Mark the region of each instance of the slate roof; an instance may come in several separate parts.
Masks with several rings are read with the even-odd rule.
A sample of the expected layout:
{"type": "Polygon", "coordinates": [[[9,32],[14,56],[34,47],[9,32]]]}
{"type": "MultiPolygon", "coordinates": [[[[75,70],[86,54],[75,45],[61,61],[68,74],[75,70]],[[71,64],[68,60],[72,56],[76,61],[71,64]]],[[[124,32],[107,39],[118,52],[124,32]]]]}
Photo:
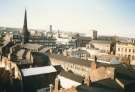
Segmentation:
{"type": "Polygon", "coordinates": [[[77,90],[77,92],[124,92],[120,87],[114,80],[110,79],[105,79],[103,80],[97,81],[91,84],[93,85],[90,87],[85,85],[81,85],[76,88],[77,90]]]}
{"type": "Polygon", "coordinates": [[[22,59],[23,55],[24,55],[25,49],[21,49],[17,52],[16,56],[17,54],[18,59],[22,59]]]}
{"type": "Polygon", "coordinates": [[[93,38],[90,37],[80,36],[79,39],[86,40],[91,40],[93,38]]]}
{"type": "MultiPolygon", "coordinates": [[[[89,60],[85,60],[73,57],[70,57],[56,54],[49,54],[48,56],[51,58],[65,62],[70,63],[71,63],[83,66],[88,67],[90,67],[91,63],[92,62],[94,61],[89,60]]],[[[97,67],[103,66],[108,67],[114,67],[114,68],[122,66],[119,64],[108,64],[104,63],[96,62],[97,63],[97,67]]]]}
{"type": "Polygon", "coordinates": [[[44,48],[39,51],[43,53],[44,53],[48,51],[50,48],[44,48]]]}
{"type": "Polygon", "coordinates": [[[83,83],[84,77],[74,74],[73,73],[62,70],[60,73],[60,76],[62,76],[71,80],[81,83],[83,83]]]}
{"type": "Polygon", "coordinates": [[[85,50],[76,50],[78,51],[73,51],[72,54],[81,54],[85,53],[86,54],[90,54],[85,50]]]}
{"type": "Polygon", "coordinates": [[[4,44],[3,47],[12,47],[14,44],[11,42],[4,41],[3,44],[4,44]]]}
{"type": "Polygon", "coordinates": [[[99,43],[104,44],[111,44],[111,41],[103,40],[92,40],[91,43],[98,43],[101,44],[99,43]]]}
{"type": "Polygon", "coordinates": [[[95,87],[100,87],[113,89],[117,89],[121,90],[122,88],[115,82],[116,81],[110,78],[108,78],[106,79],[100,80],[92,83],[92,86],[95,87]]]}
{"type": "Polygon", "coordinates": [[[120,68],[116,68],[115,75],[115,77],[119,80],[125,85],[127,85],[133,83],[135,84],[135,69],[134,69],[130,66],[125,65],[121,65],[121,67],[120,68]]]}
{"type": "Polygon", "coordinates": [[[65,62],[70,63],[77,64],[83,66],[90,67],[91,63],[91,61],[89,60],[84,60],[77,58],[64,56],[63,55],[51,54],[50,54],[49,57],[52,58],[65,62]]]}
{"type": "Polygon", "coordinates": [[[50,65],[50,61],[48,56],[42,53],[38,52],[31,52],[31,53],[33,57],[33,61],[34,65],[41,66],[43,66],[50,65]]]}
{"type": "Polygon", "coordinates": [[[24,46],[22,47],[29,49],[37,49],[43,46],[39,44],[35,44],[27,43],[22,45],[24,46]]]}

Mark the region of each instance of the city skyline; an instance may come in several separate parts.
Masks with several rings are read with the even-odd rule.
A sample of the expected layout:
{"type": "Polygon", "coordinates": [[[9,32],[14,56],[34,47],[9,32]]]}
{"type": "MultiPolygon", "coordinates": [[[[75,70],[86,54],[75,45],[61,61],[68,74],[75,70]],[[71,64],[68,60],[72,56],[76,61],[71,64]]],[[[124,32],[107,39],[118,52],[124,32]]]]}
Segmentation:
{"type": "Polygon", "coordinates": [[[134,11],[133,11],[135,7],[135,1],[131,0],[130,1],[126,0],[93,0],[95,1],[89,0],[73,0],[75,1],[70,0],[66,1],[67,0],[56,0],[58,1],[50,0],[37,0],[39,1],[29,0],[26,1],[22,0],[19,1],[15,0],[14,1],[8,0],[4,0],[6,1],[1,1],[0,6],[0,11],[2,12],[0,16],[0,20],[1,20],[0,26],[15,27],[22,27],[23,22],[23,18],[25,7],[28,11],[28,28],[44,29],[48,29],[48,25],[53,25],[54,29],[58,29],[66,31],[79,32],[90,33],[88,32],[92,29],[98,30],[100,34],[111,35],[117,35],[129,37],[134,37],[135,33],[134,31],[135,27],[135,19],[134,15],[135,15],[134,11]]]}

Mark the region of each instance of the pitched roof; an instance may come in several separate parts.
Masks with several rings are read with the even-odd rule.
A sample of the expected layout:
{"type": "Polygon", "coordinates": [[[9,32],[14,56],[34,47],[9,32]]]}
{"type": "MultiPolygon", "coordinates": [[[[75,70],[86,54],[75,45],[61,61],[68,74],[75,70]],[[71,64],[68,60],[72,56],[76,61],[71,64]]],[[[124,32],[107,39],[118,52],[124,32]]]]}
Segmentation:
{"type": "Polygon", "coordinates": [[[22,45],[24,46],[22,47],[29,49],[38,49],[43,46],[39,44],[35,44],[27,43],[22,45]]]}
{"type": "Polygon", "coordinates": [[[18,58],[18,59],[22,59],[23,56],[25,52],[25,49],[20,49],[16,54],[18,58]]]}
{"type": "Polygon", "coordinates": [[[33,57],[33,62],[35,65],[42,66],[50,65],[50,61],[48,56],[43,53],[39,52],[31,52],[31,53],[33,57]]]}
{"type": "Polygon", "coordinates": [[[48,51],[50,48],[44,47],[46,48],[41,49],[40,52],[44,53],[48,51]]]}
{"type": "Polygon", "coordinates": [[[80,50],[82,49],[74,51],[71,53],[76,54],[83,54],[86,53],[84,54],[89,54],[88,51],[84,50],[80,50]]]}
{"type": "MultiPolygon", "coordinates": [[[[79,65],[81,66],[90,67],[91,63],[92,62],[94,61],[89,60],[85,60],[73,57],[66,56],[55,54],[49,54],[48,56],[51,58],[65,62],[79,65]]],[[[103,66],[108,67],[118,67],[122,65],[118,64],[109,64],[97,62],[96,61],[97,67],[103,66]]]]}
{"type": "Polygon", "coordinates": [[[92,40],[91,43],[98,43],[101,44],[99,43],[104,44],[111,44],[111,41],[105,40],[92,40]]]}
{"type": "Polygon", "coordinates": [[[84,77],[74,74],[73,73],[62,70],[60,73],[60,76],[62,76],[77,82],[82,83],[84,79],[84,77]]]}
{"type": "Polygon", "coordinates": [[[119,81],[125,85],[132,84],[130,83],[135,83],[135,71],[131,66],[121,65],[121,67],[120,68],[116,68],[116,72],[115,73],[116,77],[119,81]]]}
{"type": "Polygon", "coordinates": [[[84,60],[77,58],[73,57],[69,57],[61,55],[54,54],[50,54],[49,57],[52,58],[63,61],[64,62],[76,64],[83,66],[90,67],[91,63],[91,61],[89,60],[84,60]]]}
{"type": "Polygon", "coordinates": [[[115,82],[116,81],[110,78],[108,78],[106,79],[100,80],[92,83],[92,87],[101,87],[113,89],[120,89],[121,91],[121,87],[115,82]]]}
{"type": "Polygon", "coordinates": [[[79,39],[86,40],[91,40],[93,38],[84,36],[79,36],[79,39]]]}
{"type": "Polygon", "coordinates": [[[90,87],[85,85],[81,85],[76,88],[77,90],[77,92],[124,92],[114,80],[110,79],[105,79],[103,80],[102,80],[92,83],[92,86],[90,87]]]}

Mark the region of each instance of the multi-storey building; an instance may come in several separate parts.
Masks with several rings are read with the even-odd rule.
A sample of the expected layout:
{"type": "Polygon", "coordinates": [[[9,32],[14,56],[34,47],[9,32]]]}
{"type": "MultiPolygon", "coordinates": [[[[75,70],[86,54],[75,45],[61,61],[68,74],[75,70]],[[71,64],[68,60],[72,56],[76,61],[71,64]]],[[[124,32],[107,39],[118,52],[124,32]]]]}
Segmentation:
{"type": "Polygon", "coordinates": [[[128,58],[130,58],[130,60],[135,60],[135,45],[134,44],[122,43],[116,43],[116,56],[128,58]]]}
{"type": "Polygon", "coordinates": [[[92,41],[88,44],[87,44],[86,48],[91,48],[91,44],[93,47],[94,48],[101,50],[102,52],[109,53],[111,52],[111,48],[110,50],[111,46],[111,41],[98,40],[94,40],[92,41]]]}
{"type": "Polygon", "coordinates": [[[69,71],[82,76],[86,76],[86,73],[87,75],[90,69],[91,62],[90,62],[87,60],[82,60],[77,58],[64,56],[60,55],[52,54],[53,55],[49,55],[50,60],[52,65],[61,65],[64,70],[69,71]]]}
{"type": "Polygon", "coordinates": [[[76,47],[86,47],[86,43],[87,44],[91,41],[91,37],[78,36],[76,40],[76,47]]]}

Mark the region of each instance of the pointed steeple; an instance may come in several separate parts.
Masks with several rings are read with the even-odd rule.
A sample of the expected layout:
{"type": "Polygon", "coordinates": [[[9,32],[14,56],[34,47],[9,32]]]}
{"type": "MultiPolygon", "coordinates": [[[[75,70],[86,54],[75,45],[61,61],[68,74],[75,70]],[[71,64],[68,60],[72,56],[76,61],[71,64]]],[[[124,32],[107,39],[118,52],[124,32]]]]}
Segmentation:
{"type": "Polygon", "coordinates": [[[27,12],[25,8],[25,10],[24,21],[22,33],[22,41],[23,43],[27,43],[29,40],[29,36],[30,36],[27,26],[27,12]]]}
{"type": "MultiPolygon", "coordinates": [[[[25,9],[24,22],[23,29],[27,29],[27,13],[26,9],[25,9]]],[[[24,30],[22,31],[26,31],[28,30],[24,30]]]]}

